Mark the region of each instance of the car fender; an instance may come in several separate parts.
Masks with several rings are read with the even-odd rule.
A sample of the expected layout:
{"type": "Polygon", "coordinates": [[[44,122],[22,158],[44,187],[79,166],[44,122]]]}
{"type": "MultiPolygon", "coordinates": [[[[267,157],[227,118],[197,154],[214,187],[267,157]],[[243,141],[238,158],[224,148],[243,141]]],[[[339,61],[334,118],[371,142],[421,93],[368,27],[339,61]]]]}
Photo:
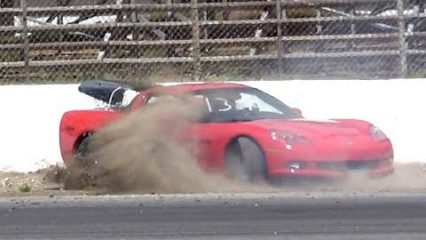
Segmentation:
{"type": "Polygon", "coordinates": [[[70,164],[72,160],[75,151],[78,146],[78,142],[82,140],[87,134],[92,133],[97,131],[101,128],[107,125],[115,120],[120,117],[120,113],[112,111],[92,110],[84,110],[80,111],[70,111],[63,114],[60,124],[60,146],[61,154],[63,158],[66,165],[70,164]]]}

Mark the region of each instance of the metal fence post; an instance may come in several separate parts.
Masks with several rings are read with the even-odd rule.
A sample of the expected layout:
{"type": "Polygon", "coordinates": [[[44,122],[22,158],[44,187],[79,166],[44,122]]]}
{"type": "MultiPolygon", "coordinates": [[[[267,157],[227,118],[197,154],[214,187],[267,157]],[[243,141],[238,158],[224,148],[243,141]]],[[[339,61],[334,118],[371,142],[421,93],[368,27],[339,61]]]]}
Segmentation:
{"type": "Polygon", "coordinates": [[[193,66],[194,68],[192,77],[194,81],[199,81],[201,77],[201,65],[200,61],[201,57],[200,46],[200,38],[199,21],[198,4],[198,0],[191,0],[191,11],[192,33],[192,48],[191,53],[193,61],[193,66]]]}
{"type": "Polygon", "coordinates": [[[278,75],[281,76],[283,71],[283,64],[282,53],[283,49],[282,36],[282,17],[281,0],[276,0],[276,10],[277,30],[277,38],[276,42],[277,54],[278,75]]]}
{"type": "Polygon", "coordinates": [[[23,53],[24,63],[25,81],[28,82],[29,82],[30,75],[29,77],[30,70],[29,67],[29,44],[28,33],[27,14],[27,1],[25,0],[20,0],[20,4],[22,9],[22,20],[23,36],[24,46],[23,53]]]}
{"type": "MultiPolygon", "coordinates": [[[[60,25],[60,26],[64,24],[64,17],[63,13],[59,13],[57,17],[58,19],[58,25],[60,25]]],[[[57,5],[61,7],[66,5],[63,0],[57,0],[57,5]]],[[[59,41],[62,42],[63,42],[64,38],[64,34],[63,32],[59,32],[59,41]]],[[[56,54],[60,55],[62,53],[62,49],[58,49],[58,53],[56,54]]]]}
{"type": "Polygon", "coordinates": [[[406,78],[408,74],[407,63],[407,56],[406,29],[405,25],[404,8],[404,4],[403,0],[397,0],[398,17],[399,29],[399,33],[400,53],[400,72],[401,78],[406,78]]]}

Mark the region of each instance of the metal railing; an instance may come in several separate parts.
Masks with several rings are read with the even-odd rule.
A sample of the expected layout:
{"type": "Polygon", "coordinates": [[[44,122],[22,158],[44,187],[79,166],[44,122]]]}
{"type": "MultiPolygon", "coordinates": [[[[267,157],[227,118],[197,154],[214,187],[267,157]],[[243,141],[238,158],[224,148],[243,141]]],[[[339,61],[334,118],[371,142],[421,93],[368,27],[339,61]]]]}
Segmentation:
{"type": "Polygon", "coordinates": [[[230,1],[172,0],[154,1],[118,0],[114,1],[100,0],[87,4],[83,1],[61,0],[23,0],[7,3],[3,0],[0,10],[0,82],[77,81],[88,78],[104,78],[126,80],[172,81],[209,79],[222,80],[265,79],[324,79],[416,77],[425,76],[426,50],[426,13],[423,0],[278,0],[230,1]]]}

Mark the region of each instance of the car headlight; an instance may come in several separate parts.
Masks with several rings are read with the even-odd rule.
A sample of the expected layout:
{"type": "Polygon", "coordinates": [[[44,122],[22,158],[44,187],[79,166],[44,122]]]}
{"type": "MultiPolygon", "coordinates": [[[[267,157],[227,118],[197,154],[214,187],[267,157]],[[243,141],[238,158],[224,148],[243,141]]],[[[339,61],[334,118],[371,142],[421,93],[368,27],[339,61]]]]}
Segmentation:
{"type": "Polygon", "coordinates": [[[279,140],[283,141],[287,143],[308,143],[308,139],[304,136],[296,133],[284,131],[276,130],[272,130],[271,133],[271,138],[274,140],[279,140]]]}
{"type": "Polygon", "coordinates": [[[369,130],[369,133],[372,138],[377,141],[382,141],[388,139],[386,135],[385,135],[383,131],[382,131],[378,128],[375,126],[371,126],[369,130]]]}

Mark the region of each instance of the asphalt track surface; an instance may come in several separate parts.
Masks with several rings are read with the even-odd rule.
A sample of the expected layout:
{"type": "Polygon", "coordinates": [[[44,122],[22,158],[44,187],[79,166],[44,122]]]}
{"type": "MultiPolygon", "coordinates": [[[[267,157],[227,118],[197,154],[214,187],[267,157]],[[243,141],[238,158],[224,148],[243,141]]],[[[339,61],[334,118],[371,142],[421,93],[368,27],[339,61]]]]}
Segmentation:
{"type": "Polygon", "coordinates": [[[426,193],[383,193],[365,194],[347,193],[342,194],[304,193],[290,196],[286,194],[245,194],[223,195],[169,195],[74,197],[4,198],[0,198],[0,239],[16,238],[45,239],[71,238],[78,239],[218,239],[384,239],[426,239],[426,193]]]}

